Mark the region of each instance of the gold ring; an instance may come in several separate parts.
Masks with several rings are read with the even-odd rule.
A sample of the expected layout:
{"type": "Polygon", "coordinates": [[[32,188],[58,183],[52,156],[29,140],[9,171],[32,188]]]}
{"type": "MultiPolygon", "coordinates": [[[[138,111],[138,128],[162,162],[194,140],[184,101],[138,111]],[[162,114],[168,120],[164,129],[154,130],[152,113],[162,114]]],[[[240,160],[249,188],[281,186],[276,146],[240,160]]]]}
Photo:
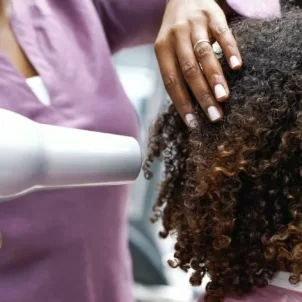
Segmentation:
{"type": "Polygon", "coordinates": [[[197,41],[193,48],[194,49],[194,53],[195,52],[198,45],[202,43],[207,43],[211,45],[210,41],[207,39],[201,39],[197,41]]]}

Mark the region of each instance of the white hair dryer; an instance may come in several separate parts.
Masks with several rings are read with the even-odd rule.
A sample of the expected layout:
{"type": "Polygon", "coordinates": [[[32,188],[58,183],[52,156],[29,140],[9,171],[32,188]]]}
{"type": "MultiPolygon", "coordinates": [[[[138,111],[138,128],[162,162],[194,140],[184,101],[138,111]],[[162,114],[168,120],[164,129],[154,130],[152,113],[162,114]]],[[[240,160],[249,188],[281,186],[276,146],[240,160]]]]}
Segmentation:
{"type": "Polygon", "coordinates": [[[94,186],[127,184],[132,182],[139,176],[142,160],[141,150],[138,142],[133,138],[129,137],[62,127],[39,124],[11,111],[0,109],[0,202],[15,198],[33,191],[42,190],[94,186]]]}

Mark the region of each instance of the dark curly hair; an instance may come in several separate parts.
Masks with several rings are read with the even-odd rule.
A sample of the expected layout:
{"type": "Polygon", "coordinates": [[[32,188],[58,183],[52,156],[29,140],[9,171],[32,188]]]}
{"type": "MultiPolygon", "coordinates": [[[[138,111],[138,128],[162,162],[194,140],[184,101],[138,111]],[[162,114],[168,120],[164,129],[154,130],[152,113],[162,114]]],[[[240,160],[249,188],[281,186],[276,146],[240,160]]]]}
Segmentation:
{"type": "Polygon", "coordinates": [[[143,168],[147,179],[152,177],[151,166],[155,158],[160,158],[164,163],[165,170],[158,197],[154,209],[154,221],[162,217],[164,230],[159,234],[164,238],[171,234],[176,234],[174,261],[169,261],[170,266],[180,268],[185,271],[192,269],[191,284],[197,286],[201,284],[205,275],[209,275],[211,281],[206,286],[206,301],[221,301],[230,294],[242,295],[248,293],[254,287],[265,287],[279,270],[291,272],[290,283],[295,284],[301,281],[302,265],[302,113],[302,12],[296,9],[286,13],[281,19],[270,21],[237,20],[232,26],[244,60],[244,67],[239,71],[231,71],[224,58],[221,62],[230,87],[231,99],[223,105],[225,116],[221,123],[214,124],[210,122],[195,101],[195,107],[198,124],[194,129],[188,129],[172,105],[158,117],[151,129],[148,154],[143,168]]]}

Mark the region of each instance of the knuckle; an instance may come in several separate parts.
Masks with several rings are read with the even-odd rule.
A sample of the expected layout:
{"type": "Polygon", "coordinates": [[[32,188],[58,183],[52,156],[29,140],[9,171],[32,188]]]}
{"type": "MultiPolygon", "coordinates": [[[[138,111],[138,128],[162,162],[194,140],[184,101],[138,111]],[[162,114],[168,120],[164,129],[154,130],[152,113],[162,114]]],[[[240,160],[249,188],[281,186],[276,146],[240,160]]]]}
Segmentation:
{"type": "Polygon", "coordinates": [[[216,35],[216,36],[220,37],[225,35],[229,33],[230,32],[230,28],[226,25],[223,25],[217,24],[213,26],[213,29],[216,35]]]}
{"type": "Polygon", "coordinates": [[[192,25],[198,24],[199,25],[200,23],[204,24],[207,19],[206,15],[202,13],[200,14],[193,14],[188,18],[188,22],[192,25]]]}
{"type": "Polygon", "coordinates": [[[236,41],[234,40],[235,41],[231,41],[227,43],[226,44],[228,48],[229,49],[233,51],[238,51],[238,46],[236,41]]]}
{"type": "Polygon", "coordinates": [[[183,74],[186,80],[193,79],[197,77],[199,73],[199,66],[196,61],[190,60],[192,61],[188,61],[183,64],[182,67],[183,74]]]}
{"type": "Polygon", "coordinates": [[[221,7],[217,6],[216,8],[212,8],[210,11],[210,16],[211,14],[213,22],[215,19],[217,24],[219,21],[220,23],[225,22],[226,22],[226,16],[224,12],[221,7]]]}
{"type": "Polygon", "coordinates": [[[175,23],[171,28],[172,32],[175,34],[181,33],[187,30],[188,26],[187,22],[180,21],[180,22],[175,23]]]}
{"type": "Polygon", "coordinates": [[[163,83],[165,87],[167,90],[171,90],[176,87],[179,83],[179,82],[176,76],[175,76],[171,74],[166,74],[168,75],[163,75],[163,83]]]}
{"type": "Polygon", "coordinates": [[[197,45],[195,51],[196,57],[200,60],[201,60],[206,56],[207,56],[212,52],[212,48],[210,44],[208,43],[202,43],[197,45]]]}
{"type": "Polygon", "coordinates": [[[181,112],[186,112],[190,110],[191,108],[191,103],[187,101],[187,102],[184,101],[177,105],[177,110],[181,112]]]}
{"type": "Polygon", "coordinates": [[[210,11],[206,8],[201,8],[200,11],[201,16],[205,16],[203,17],[208,18],[209,12],[210,11]]]}
{"type": "Polygon", "coordinates": [[[154,45],[154,48],[157,55],[159,53],[166,47],[167,43],[166,39],[160,38],[162,39],[157,39],[154,45]]]}
{"type": "Polygon", "coordinates": [[[202,92],[200,95],[200,101],[208,104],[211,103],[212,103],[213,100],[212,95],[210,92],[202,92]]]}
{"type": "Polygon", "coordinates": [[[215,82],[215,79],[218,78],[223,77],[223,74],[220,73],[218,68],[214,69],[214,68],[208,72],[208,77],[210,80],[211,81],[215,82]]]}

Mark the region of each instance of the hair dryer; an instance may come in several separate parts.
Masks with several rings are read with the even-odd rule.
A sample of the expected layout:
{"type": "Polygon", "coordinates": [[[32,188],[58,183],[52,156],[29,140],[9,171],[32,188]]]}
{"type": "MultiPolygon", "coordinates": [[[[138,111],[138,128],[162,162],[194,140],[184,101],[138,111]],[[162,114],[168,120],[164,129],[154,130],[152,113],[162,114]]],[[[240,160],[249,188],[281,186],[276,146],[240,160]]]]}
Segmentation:
{"type": "Polygon", "coordinates": [[[83,130],[40,124],[20,115],[0,108],[0,201],[8,200],[34,191],[41,190],[94,186],[127,184],[134,181],[140,173],[142,159],[140,146],[134,138],[83,130]]]}

